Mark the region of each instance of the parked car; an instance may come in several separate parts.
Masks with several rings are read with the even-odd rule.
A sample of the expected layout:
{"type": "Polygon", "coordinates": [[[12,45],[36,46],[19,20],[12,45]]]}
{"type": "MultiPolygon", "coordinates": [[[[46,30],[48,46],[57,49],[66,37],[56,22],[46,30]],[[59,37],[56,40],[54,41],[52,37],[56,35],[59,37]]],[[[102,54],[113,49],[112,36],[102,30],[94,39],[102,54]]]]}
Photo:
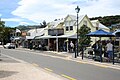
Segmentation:
{"type": "Polygon", "coordinates": [[[15,49],[15,44],[13,43],[6,43],[8,44],[4,45],[4,48],[11,49],[15,49]]]}

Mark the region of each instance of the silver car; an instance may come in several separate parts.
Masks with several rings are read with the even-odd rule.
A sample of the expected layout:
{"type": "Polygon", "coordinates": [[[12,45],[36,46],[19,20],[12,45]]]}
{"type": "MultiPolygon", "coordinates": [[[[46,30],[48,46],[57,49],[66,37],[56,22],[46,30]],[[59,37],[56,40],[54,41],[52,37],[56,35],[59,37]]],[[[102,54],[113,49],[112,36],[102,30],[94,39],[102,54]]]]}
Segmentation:
{"type": "Polygon", "coordinates": [[[15,44],[13,43],[6,43],[8,44],[4,45],[4,48],[11,49],[15,49],[15,44]]]}

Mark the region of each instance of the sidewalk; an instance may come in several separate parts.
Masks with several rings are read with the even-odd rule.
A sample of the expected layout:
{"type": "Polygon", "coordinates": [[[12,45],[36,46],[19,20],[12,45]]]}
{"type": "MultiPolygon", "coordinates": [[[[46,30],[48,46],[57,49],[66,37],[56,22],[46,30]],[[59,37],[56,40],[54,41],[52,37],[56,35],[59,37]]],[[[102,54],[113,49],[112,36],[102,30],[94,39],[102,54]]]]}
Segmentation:
{"type": "Polygon", "coordinates": [[[89,59],[84,57],[82,61],[82,57],[80,56],[79,56],[76,58],[74,58],[75,53],[74,55],[74,53],[69,53],[65,52],[67,53],[63,52],[55,52],[55,53],[63,55],[68,56],[68,59],[74,61],[79,62],[85,64],[89,64],[97,66],[106,68],[110,68],[120,70],[120,63],[114,63],[114,66],[112,62],[104,62],[94,61],[93,59],[89,59]]]}
{"type": "Polygon", "coordinates": [[[0,80],[67,80],[65,79],[64,78],[53,73],[47,71],[41,68],[31,64],[27,63],[26,62],[15,59],[8,56],[7,56],[4,55],[0,56],[1,61],[0,62],[0,80]]]}

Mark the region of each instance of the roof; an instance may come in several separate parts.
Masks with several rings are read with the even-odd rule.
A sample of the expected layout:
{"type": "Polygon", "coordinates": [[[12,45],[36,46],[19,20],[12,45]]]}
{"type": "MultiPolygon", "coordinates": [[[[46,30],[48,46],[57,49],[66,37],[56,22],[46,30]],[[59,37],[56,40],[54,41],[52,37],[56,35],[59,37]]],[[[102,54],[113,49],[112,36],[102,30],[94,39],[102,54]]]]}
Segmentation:
{"type": "Polygon", "coordinates": [[[79,23],[78,21],[79,24],[85,16],[86,15],[80,15],[78,19],[79,23]]]}
{"type": "Polygon", "coordinates": [[[102,29],[110,29],[104,25],[100,23],[99,24],[99,28],[102,29]]]}
{"type": "Polygon", "coordinates": [[[53,29],[57,27],[57,26],[65,20],[62,19],[60,19],[56,21],[49,22],[49,29],[53,29]]]}
{"type": "MultiPolygon", "coordinates": [[[[77,17],[73,15],[68,15],[66,18],[69,16],[72,20],[72,22],[66,22],[66,27],[67,26],[74,26],[72,25],[76,24],[77,17]]],[[[82,20],[85,16],[86,15],[81,15],[78,17],[78,21],[81,22],[82,20]]],[[[64,27],[65,25],[65,24],[63,25],[64,27]]]]}
{"type": "Polygon", "coordinates": [[[76,20],[77,17],[73,15],[67,15],[70,17],[74,20],[76,20]]]}
{"type": "MultiPolygon", "coordinates": [[[[78,16],[71,15],[67,15],[73,19],[71,20],[77,20],[77,17],[78,16]]],[[[85,15],[80,15],[78,18],[80,21],[82,20],[85,15]]]]}
{"type": "Polygon", "coordinates": [[[18,29],[16,29],[16,33],[20,33],[22,32],[18,29]]]}
{"type": "Polygon", "coordinates": [[[94,22],[99,22],[98,18],[97,20],[91,20],[92,24],[94,22]]]}
{"type": "Polygon", "coordinates": [[[41,28],[37,29],[32,29],[27,32],[28,33],[30,33],[30,36],[26,36],[26,39],[32,39],[36,36],[39,36],[44,34],[44,29],[46,28],[41,28]]]}
{"type": "Polygon", "coordinates": [[[104,25],[103,24],[98,21],[100,20],[91,20],[91,24],[92,23],[94,27],[96,27],[96,23],[100,24],[99,25],[99,29],[105,29],[109,30],[109,28],[104,25]]]}

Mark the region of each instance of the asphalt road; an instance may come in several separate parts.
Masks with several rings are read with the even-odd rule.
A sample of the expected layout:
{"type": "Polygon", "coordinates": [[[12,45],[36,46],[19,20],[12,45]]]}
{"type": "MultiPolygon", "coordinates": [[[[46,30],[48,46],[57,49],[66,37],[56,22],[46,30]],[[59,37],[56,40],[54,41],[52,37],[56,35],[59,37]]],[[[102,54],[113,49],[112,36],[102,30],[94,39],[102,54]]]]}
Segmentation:
{"type": "Polygon", "coordinates": [[[101,67],[89,64],[87,64],[76,62],[55,57],[46,56],[42,55],[38,55],[41,54],[43,54],[43,52],[38,54],[34,54],[34,52],[24,51],[13,50],[12,48],[12,50],[8,49],[3,49],[2,52],[2,54],[4,54],[14,57],[18,59],[23,60],[30,63],[35,65],[35,64],[47,70],[57,74],[65,77],[70,79],[71,80],[120,80],[120,70],[109,68],[101,67]]]}

